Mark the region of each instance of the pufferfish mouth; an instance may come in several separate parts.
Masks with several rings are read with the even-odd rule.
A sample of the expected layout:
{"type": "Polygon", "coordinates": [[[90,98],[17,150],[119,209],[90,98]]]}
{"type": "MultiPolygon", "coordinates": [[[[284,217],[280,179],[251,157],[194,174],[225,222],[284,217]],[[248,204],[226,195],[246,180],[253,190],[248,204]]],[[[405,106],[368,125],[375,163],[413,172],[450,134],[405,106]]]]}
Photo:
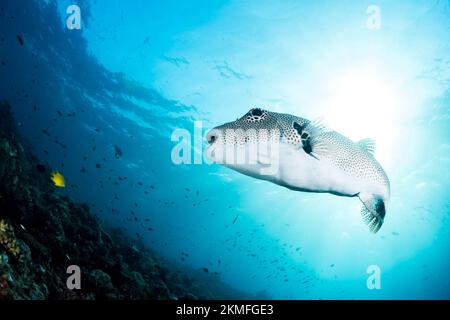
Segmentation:
{"type": "Polygon", "coordinates": [[[206,139],[209,145],[211,145],[219,139],[221,132],[220,134],[220,130],[216,129],[213,129],[209,131],[206,136],[206,139]]]}
{"type": "Polygon", "coordinates": [[[207,143],[208,143],[205,150],[206,156],[206,157],[210,159],[214,162],[216,163],[223,164],[223,160],[222,158],[224,153],[223,149],[224,147],[223,145],[222,132],[220,129],[214,128],[207,133],[205,138],[206,138],[207,143]]]}
{"type": "Polygon", "coordinates": [[[217,133],[214,132],[214,128],[207,133],[207,134],[205,138],[207,143],[205,151],[208,158],[209,158],[214,161],[214,155],[215,157],[213,145],[217,140],[217,137],[218,139],[217,133]]]}

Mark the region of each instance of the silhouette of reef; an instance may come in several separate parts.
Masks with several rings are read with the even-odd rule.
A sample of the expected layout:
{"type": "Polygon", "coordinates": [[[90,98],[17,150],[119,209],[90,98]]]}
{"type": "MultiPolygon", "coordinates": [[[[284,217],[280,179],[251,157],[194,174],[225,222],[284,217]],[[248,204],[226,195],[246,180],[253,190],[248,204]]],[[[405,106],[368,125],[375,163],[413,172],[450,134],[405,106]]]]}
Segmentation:
{"type": "Polygon", "coordinates": [[[91,213],[87,205],[76,203],[66,196],[62,196],[57,193],[49,178],[51,169],[26,151],[18,133],[8,103],[0,101],[0,300],[18,299],[203,299],[252,298],[224,284],[216,277],[203,274],[199,271],[178,270],[137,240],[128,236],[125,231],[114,229],[103,224],[91,213]],[[68,290],[66,283],[68,277],[67,268],[71,265],[78,265],[81,269],[81,289],[68,290]]]}

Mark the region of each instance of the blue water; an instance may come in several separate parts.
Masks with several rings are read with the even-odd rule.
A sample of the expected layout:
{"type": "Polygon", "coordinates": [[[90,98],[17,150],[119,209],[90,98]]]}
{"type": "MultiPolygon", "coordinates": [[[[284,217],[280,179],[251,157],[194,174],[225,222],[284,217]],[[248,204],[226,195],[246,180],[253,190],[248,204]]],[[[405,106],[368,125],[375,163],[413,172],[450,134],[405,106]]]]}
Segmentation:
{"type": "Polygon", "coordinates": [[[109,223],[123,226],[134,236],[140,237],[162,255],[196,269],[207,268],[233,287],[251,293],[263,292],[276,299],[450,299],[450,174],[450,3],[446,1],[124,1],[5,1],[0,6],[0,98],[10,101],[24,137],[35,154],[65,176],[68,187],[58,191],[91,205],[93,212],[109,223]],[[202,160],[203,134],[212,127],[242,116],[254,106],[314,119],[322,116],[330,126],[353,140],[371,137],[377,141],[376,157],[386,171],[391,183],[391,196],[384,225],[377,234],[370,233],[360,217],[359,199],[296,192],[245,176],[216,164],[207,164],[202,160]],[[175,129],[186,129],[191,135],[191,160],[199,163],[175,164],[170,156],[176,143],[170,137],[175,129]],[[69,30],[66,26],[67,6],[79,3],[82,29],[69,30]],[[381,270],[380,289],[368,289],[368,267],[375,265],[381,270]],[[203,126],[194,134],[194,122],[203,126]],[[115,158],[115,146],[124,154],[115,158]]]}

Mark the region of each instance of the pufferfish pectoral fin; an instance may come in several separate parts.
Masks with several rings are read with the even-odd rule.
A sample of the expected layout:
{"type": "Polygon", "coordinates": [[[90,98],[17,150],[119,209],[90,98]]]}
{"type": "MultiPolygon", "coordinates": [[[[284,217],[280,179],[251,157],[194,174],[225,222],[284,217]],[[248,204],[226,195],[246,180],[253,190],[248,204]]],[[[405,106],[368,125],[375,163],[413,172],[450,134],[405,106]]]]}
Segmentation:
{"type": "Polygon", "coordinates": [[[295,121],[293,126],[294,128],[300,136],[301,140],[301,144],[304,151],[315,158],[318,159],[316,155],[324,154],[328,148],[322,139],[320,139],[320,135],[328,131],[326,127],[320,120],[315,120],[317,121],[312,121],[305,125],[301,125],[296,122],[295,121]]]}
{"type": "Polygon", "coordinates": [[[383,224],[386,211],[384,200],[372,194],[366,193],[361,193],[358,195],[363,204],[363,208],[362,206],[361,212],[363,220],[368,226],[371,232],[377,233],[383,224]]]}

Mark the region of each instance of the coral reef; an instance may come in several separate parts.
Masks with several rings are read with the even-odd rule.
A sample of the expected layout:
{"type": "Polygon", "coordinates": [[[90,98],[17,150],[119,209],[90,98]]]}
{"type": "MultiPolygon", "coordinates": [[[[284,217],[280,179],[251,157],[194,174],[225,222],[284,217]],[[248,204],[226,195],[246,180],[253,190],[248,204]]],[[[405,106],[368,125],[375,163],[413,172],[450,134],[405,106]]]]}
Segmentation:
{"type": "Polygon", "coordinates": [[[20,249],[17,241],[14,235],[14,233],[10,225],[7,224],[4,220],[0,220],[0,248],[1,248],[9,254],[15,257],[19,257],[20,253],[20,249]]]}
{"type": "Polygon", "coordinates": [[[0,102],[0,182],[0,263],[0,299],[194,299],[201,298],[206,299],[247,298],[241,293],[233,290],[215,278],[195,280],[186,272],[176,271],[142,243],[129,237],[124,231],[108,228],[90,213],[88,205],[76,203],[67,197],[58,195],[48,178],[52,170],[25,151],[15,126],[9,105],[5,102],[0,102]],[[68,265],[79,265],[82,272],[82,286],[80,290],[71,290],[66,287],[68,265]]]}

